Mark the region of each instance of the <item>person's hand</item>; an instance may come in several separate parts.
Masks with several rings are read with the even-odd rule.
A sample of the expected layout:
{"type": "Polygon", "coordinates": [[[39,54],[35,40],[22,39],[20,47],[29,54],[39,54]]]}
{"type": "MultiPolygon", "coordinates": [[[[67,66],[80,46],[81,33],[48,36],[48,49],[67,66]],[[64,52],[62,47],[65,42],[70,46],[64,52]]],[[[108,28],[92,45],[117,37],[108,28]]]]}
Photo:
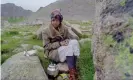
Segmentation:
{"type": "Polygon", "coordinates": [[[61,46],[67,46],[69,42],[69,40],[67,39],[65,40],[60,42],[61,46]]]}

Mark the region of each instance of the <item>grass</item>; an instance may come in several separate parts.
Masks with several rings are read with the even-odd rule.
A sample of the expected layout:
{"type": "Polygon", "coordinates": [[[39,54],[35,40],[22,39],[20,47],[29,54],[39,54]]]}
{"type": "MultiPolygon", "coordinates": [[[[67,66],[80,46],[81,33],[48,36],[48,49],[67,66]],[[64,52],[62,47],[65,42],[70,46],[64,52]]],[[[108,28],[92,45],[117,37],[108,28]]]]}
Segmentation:
{"type": "Polygon", "coordinates": [[[12,51],[17,48],[21,46],[20,45],[23,43],[24,44],[30,44],[31,46],[36,45],[42,46],[42,41],[41,41],[37,39],[35,38],[37,37],[33,38],[35,35],[32,33],[34,32],[40,27],[36,26],[33,26],[35,27],[29,26],[26,26],[22,27],[18,27],[20,28],[16,27],[4,29],[4,31],[2,35],[1,36],[1,64],[5,62],[8,58],[15,54],[17,54],[12,52],[12,51]],[[31,36],[30,39],[25,40],[24,37],[25,36],[20,33],[18,32],[29,32],[26,36],[31,36]],[[14,36],[21,37],[17,39],[16,39],[12,37],[14,36]]]}
{"type": "Polygon", "coordinates": [[[92,56],[91,49],[91,43],[92,42],[89,41],[85,42],[80,48],[80,52],[81,50],[80,54],[81,52],[80,57],[78,60],[78,64],[79,74],[79,79],[82,80],[93,80],[94,72],[94,68],[92,56]]]}
{"type": "Polygon", "coordinates": [[[24,17],[19,17],[15,18],[12,17],[8,18],[8,20],[9,23],[14,23],[21,22],[25,20],[24,17]]]}
{"type": "MultiPolygon", "coordinates": [[[[23,43],[24,44],[29,44],[33,46],[33,45],[37,45],[42,46],[42,41],[37,39],[37,37],[33,34],[31,33],[34,32],[40,27],[36,27],[26,26],[25,27],[13,28],[5,30],[6,31],[2,34],[2,38],[1,43],[2,41],[1,50],[2,51],[1,58],[1,63],[5,62],[5,60],[6,60],[13,55],[17,53],[14,53],[11,51],[18,47],[23,43]],[[30,36],[30,38],[26,40],[25,40],[23,35],[20,35],[22,34],[16,31],[25,32],[31,32],[27,35],[25,36],[30,36]],[[21,39],[17,39],[11,38],[14,36],[19,36],[20,38],[21,39]],[[4,43],[4,40],[7,40],[7,44],[4,43]]],[[[86,42],[80,47],[81,53],[80,58],[78,60],[77,65],[78,63],[79,79],[82,80],[93,80],[94,70],[93,62],[91,51],[91,42],[89,41],[87,42],[86,42]]],[[[37,54],[44,69],[46,72],[46,69],[49,63],[49,60],[46,58],[44,58],[44,51],[38,51],[38,54],[37,54]]],[[[83,38],[86,37],[84,38],[88,37],[85,35],[80,36],[83,38]]]]}
{"type": "Polygon", "coordinates": [[[77,24],[81,26],[90,26],[92,23],[92,21],[84,21],[86,22],[81,21],[71,20],[67,21],[71,24],[77,24]]]}

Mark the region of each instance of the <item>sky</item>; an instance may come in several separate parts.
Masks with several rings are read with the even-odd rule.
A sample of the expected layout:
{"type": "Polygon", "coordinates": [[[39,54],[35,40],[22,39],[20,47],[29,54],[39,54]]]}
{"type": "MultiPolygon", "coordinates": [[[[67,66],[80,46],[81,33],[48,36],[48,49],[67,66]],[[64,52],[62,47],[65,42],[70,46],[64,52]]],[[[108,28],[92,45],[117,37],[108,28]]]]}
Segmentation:
{"type": "Polygon", "coordinates": [[[27,10],[30,10],[34,12],[38,10],[40,7],[44,7],[50,4],[51,3],[55,2],[56,1],[58,0],[1,0],[1,4],[8,3],[13,3],[18,6],[20,6],[27,10]]]}

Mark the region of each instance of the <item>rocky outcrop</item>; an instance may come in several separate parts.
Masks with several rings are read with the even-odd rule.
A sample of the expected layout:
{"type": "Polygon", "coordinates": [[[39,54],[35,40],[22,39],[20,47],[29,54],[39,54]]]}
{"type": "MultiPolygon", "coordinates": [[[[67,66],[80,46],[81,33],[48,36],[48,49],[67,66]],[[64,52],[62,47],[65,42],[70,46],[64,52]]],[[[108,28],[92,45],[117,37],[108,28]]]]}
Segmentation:
{"type": "Polygon", "coordinates": [[[23,9],[22,7],[18,6],[14,5],[16,4],[11,3],[7,3],[5,4],[1,4],[1,16],[4,17],[24,17],[28,16],[32,14],[32,11],[23,9]]]}
{"type": "Polygon", "coordinates": [[[36,56],[31,56],[27,57],[29,56],[24,56],[24,55],[23,53],[19,53],[15,55],[10,58],[3,63],[1,68],[2,72],[1,70],[2,74],[1,75],[1,80],[48,80],[48,79],[43,69],[43,67],[42,67],[38,57],[36,56]]]}
{"type": "Polygon", "coordinates": [[[133,26],[132,28],[133,24],[132,23],[133,19],[132,15],[133,7],[131,4],[133,4],[133,0],[96,0],[96,12],[95,25],[93,28],[92,47],[93,56],[95,69],[95,80],[133,80],[133,26]]]}

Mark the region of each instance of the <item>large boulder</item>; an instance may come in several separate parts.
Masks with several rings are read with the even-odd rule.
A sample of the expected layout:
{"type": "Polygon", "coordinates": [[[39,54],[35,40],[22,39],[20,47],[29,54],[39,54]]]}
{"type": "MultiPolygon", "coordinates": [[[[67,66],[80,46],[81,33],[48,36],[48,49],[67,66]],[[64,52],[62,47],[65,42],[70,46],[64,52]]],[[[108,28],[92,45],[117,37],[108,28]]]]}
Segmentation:
{"type": "Polygon", "coordinates": [[[44,27],[45,26],[41,26],[36,32],[37,38],[38,39],[42,40],[42,31],[44,27]]]}
{"type": "Polygon", "coordinates": [[[80,25],[76,24],[70,24],[70,23],[66,21],[62,22],[67,26],[69,26],[67,27],[71,29],[68,29],[71,31],[69,32],[74,32],[77,36],[82,35],[82,31],[80,29],[80,25]]]}
{"type": "Polygon", "coordinates": [[[1,69],[2,74],[1,75],[1,80],[48,80],[48,78],[45,73],[43,67],[42,67],[38,57],[36,56],[28,56],[30,57],[24,56],[24,55],[23,53],[19,53],[15,55],[14,55],[3,63],[1,69]]]}
{"type": "Polygon", "coordinates": [[[97,80],[133,80],[133,26],[132,28],[133,19],[132,15],[128,14],[131,12],[129,11],[133,11],[133,6],[130,4],[133,4],[133,0],[96,0],[96,14],[95,25],[93,28],[92,47],[93,56],[95,69],[95,75],[94,79],[97,80]]]}

